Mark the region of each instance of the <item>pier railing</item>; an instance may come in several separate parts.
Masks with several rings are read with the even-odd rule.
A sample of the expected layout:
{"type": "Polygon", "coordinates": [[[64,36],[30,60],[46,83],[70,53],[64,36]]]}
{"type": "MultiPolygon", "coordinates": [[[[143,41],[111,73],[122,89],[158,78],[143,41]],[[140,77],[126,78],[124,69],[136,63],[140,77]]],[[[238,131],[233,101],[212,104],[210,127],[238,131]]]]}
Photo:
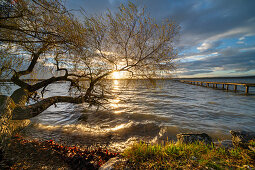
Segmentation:
{"type": "Polygon", "coordinates": [[[221,82],[212,82],[198,81],[182,80],[180,80],[180,82],[185,83],[196,85],[204,86],[205,87],[209,87],[218,88],[218,86],[221,86],[223,90],[227,90],[227,91],[229,90],[229,86],[233,86],[234,88],[234,92],[238,91],[237,90],[237,87],[240,86],[244,86],[245,88],[245,94],[248,94],[249,92],[249,87],[255,87],[255,84],[249,83],[237,83],[221,82]]]}

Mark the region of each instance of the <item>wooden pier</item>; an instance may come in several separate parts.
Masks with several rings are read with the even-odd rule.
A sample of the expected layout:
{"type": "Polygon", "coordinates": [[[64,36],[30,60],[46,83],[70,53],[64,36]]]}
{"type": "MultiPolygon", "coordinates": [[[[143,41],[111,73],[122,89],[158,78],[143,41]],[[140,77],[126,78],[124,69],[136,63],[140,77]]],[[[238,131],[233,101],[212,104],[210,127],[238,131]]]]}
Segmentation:
{"type": "Polygon", "coordinates": [[[249,92],[249,87],[255,87],[255,84],[247,83],[237,83],[221,82],[212,82],[196,81],[184,80],[180,80],[180,82],[185,83],[196,85],[204,86],[205,87],[209,87],[218,88],[218,86],[219,86],[223,87],[220,89],[225,90],[229,91],[227,90],[229,90],[229,86],[233,86],[234,92],[237,92],[237,87],[240,86],[244,86],[245,88],[245,94],[248,94],[249,92]]]}

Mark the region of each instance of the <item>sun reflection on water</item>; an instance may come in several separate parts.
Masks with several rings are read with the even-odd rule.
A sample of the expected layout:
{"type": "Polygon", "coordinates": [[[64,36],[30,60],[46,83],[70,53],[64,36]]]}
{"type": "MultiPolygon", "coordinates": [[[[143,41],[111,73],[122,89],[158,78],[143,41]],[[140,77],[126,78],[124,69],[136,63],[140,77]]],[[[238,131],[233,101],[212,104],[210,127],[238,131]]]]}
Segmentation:
{"type": "Polygon", "coordinates": [[[120,106],[118,106],[120,101],[121,100],[117,98],[112,100],[110,105],[111,105],[113,109],[116,109],[120,106]]]}
{"type": "Polygon", "coordinates": [[[115,80],[113,81],[114,87],[118,87],[119,83],[119,81],[117,80],[115,80]]]}
{"type": "MultiPolygon", "coordinates": [[[[115,114],[116,112],[116,114],[120,113],[118,110],[120,102],[120,100],[117,95],[115,98],[111,100],[110,106],[111,106],[115,114]]],[[[118,92],[119,88],[119,82],[120,84],[119,80],[113,80],[112,84],[113,88],[113,90],[117,90],[118,92]]]]}

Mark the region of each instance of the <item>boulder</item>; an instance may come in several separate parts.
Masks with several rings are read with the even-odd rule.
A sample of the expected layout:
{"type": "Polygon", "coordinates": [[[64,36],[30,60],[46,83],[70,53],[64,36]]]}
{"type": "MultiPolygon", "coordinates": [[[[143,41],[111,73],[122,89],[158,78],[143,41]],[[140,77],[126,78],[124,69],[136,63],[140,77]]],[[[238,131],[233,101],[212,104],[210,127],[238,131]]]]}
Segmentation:
{"type": "Polygon", "coordinates": [[[232,142],[234,146],[238,146],[244,148],[249,148],[249,143],[253,140],[255,140],[255,133],[253,132],[239,131],[235,131],[231,130],[230,132],[232,136],[232,142]]]}
{"type": "Polygon", "coordinates": [[[182,133],[184,134],[177,134],[177,138],[178,142],[187,144],[189,143],[200,142],[198,141],[203,142],[206,144],[209,144],[209,146],[212,142],[212,138],[208,135],[206,133],[198,134],[188,134],[182,133]]]}

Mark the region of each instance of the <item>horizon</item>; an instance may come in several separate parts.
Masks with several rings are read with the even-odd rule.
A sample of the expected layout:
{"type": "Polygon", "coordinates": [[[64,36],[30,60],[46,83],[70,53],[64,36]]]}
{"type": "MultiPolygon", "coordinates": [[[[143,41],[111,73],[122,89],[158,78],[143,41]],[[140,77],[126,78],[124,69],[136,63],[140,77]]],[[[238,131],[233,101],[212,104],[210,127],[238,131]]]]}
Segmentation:
{"type": "MultiPolygon", "coordinates": [[[[153,80],[162,80],[179,79],[225,79],[223,78],[229,79],[233,78],[234,79],[240,79],[251,78],[255,78],[255,75],[251,75],[253,76],[233,76],[225,77],[227,76],[217,77],[190,77],[192,78],[188,77],[177,77],[161,78],[150,78],[153,80]]],[[[147,80],[149,79],[143,78],[106,78],[103,80],[147,80]]],[[[48,78],[43,79],[29,78],[25,78],[20,80],[33,81],[38,81],[45,80],[48,78]]],[[[0,79],[0,82],[11,82],[11,79],[0,79]]],[[[85,79],[83,80],[87,80],[89,79],[85,79]]]]}

